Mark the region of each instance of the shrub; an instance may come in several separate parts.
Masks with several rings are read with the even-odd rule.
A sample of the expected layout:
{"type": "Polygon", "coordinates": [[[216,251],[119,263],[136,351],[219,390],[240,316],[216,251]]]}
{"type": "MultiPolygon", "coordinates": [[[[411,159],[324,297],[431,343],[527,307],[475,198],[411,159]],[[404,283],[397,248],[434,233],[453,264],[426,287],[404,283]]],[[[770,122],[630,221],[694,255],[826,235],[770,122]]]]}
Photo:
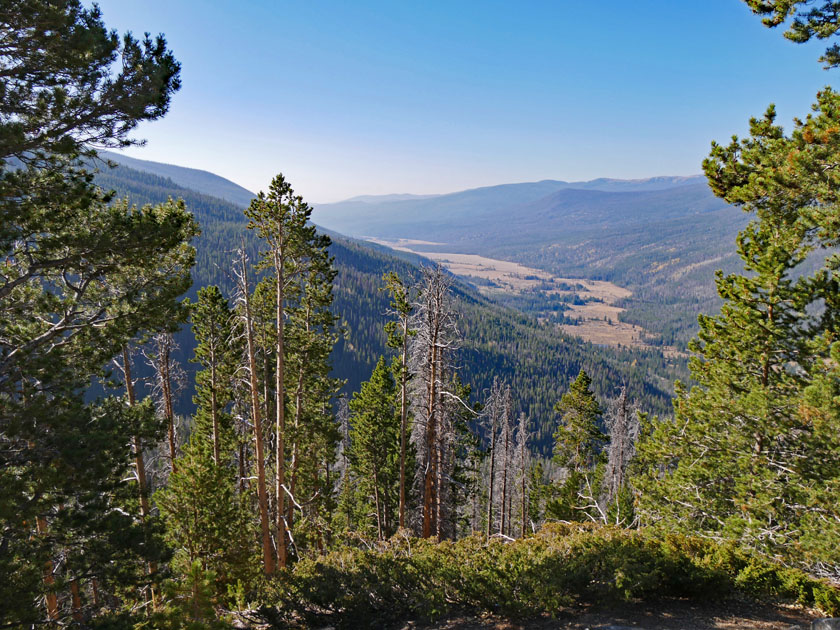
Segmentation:
{"type": "Polygon", "coordinates": [[[833,614],[840,610],[840,592],[827,583],[811,578],[802,572],[738,550],[733,546],[675,534],[661,538],[642,530],[629,530],[580,524],[548,524],[534,536],[512,542],[473,536],[454,542],[439,543],[398,536],[374,550],[347,549],[316,558],[303,560],[280,579],[273,581],[270,601],[275,601],[274,615],[286,623],[300,622],[308,624],[327,621],[340,627],[358,627],[362,621],[381,627],[408,617],[434,619],[457,607],[515,617],[555,614],[565,607],[586,603],[596,604],[667,597],[713,598],[735,593],[746,596],[794,601],[833,614]]]}

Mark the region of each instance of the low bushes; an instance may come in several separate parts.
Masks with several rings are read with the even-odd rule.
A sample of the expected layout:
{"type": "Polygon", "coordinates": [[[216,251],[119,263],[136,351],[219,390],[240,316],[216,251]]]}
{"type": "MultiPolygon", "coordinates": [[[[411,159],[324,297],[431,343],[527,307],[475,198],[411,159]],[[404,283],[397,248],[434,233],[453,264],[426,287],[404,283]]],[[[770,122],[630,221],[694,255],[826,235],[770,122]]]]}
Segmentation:
{"type": "Polygon", "coordinates": [[[271,586],[270,600],[277,603],[269,612],[274,621],[313,623],[326,620],[337,625],[358,627],[361,619],[380,626],[409,617],[434,619],[455,606],[518,617],[557,613],[561,608],[583,603],[605,603],[665,597],[718,598],[732,594],[788,600],[815,607],[830,615],[840,613],[840,592],[828,584],[811,578],[800,571],[708,541],[676,535],[658,538],[645,531],[579,525],[549,524],[533,537],[511,542],[474,536],[455,542],[436,543],[398,536],[373,551],[351,548],[314,559],[303,560],[271,586]]]}

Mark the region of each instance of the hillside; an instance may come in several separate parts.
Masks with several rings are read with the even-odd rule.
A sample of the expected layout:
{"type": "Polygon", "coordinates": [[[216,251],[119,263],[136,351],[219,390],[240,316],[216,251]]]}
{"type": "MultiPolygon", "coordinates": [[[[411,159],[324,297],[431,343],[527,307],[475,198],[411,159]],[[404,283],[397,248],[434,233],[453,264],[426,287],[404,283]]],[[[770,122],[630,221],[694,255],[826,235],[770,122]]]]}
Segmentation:
{"type": "MultiPolygon", "coordinates": [[[[626,381],[633,396],[651,413],[669,414],[671,387],[674,377],[685,374],[683,361],[664,358],[657,350],[617,349],[595,346],[561,333],[555,326],[541,324],[531,316],[494,303],[466,283],[456,283],[456,296],[461,328],[465,341],[460,358],[463,380],[472,385],[475,393],[488,389],[495,374],[511,382],[521,407],[531,415],[537,440],[542,451],[547,453],[554,424],[553,406],[582,367],[592,374],[596,391],[605,398],[614,396],[619,384],[626,381]]],[[[378,245],[356,241],[333,233],[332,251],[339,273],[336,283],[334,310],[341,315],[347,336],[338,343],[333,356],[334,374],[347,381],[346,392],[356,391],[386,347],[382,328],[388,297],[380,291],[382,273],[393,269],[405,277],[416,277],[421,257],[408,253],[400,253],[378,245]]],[[[194,297],[198,287],[216,283],[229,293],[231,282],[224,270],[243,236],[252,256],[257,256],[257,242],[245,228],[246,222],[237,204],[186,188],[171,179],[123,166],[97,174],[99,184],[139,203],[159,202],[170,196],[183,198],[201,223],[202,235],[195,241],[197,260],[190,297],[194,297]]],[[[182,363],[189,372],[195,368],[185,360],[191,355],[193,342],[188,330],[179,335],[182,363]]],[[[191,391],[181,396],[180,412],[191,411],[191,391]]],[[[155,170],[166,172],[163,164],[155,170]]]]}
{"type": "MultiPolygon", "coordinates": [[[[400,242],[413,251],[479,255],[518,263],[545,271],[557,277],[609,281],[630,292],[630,296],[616,304],[622,323],[649,331],[651,343],[683,349],[696,330],[697,314],[714,312],[720,306],[713,281],[715,270],[735,271],[741,267],[732,247],[736,233],[747,223],[745,215],[714,196],[701,176],[691,177],[661,177],[644,180],[594,180],[587,182],[548,181],[488,187],[422,199],[380,199],[376,202],[355,200],[318,206],[313,217],[323,225],[355,236],[400,242]]],[[[535,315],[552,308],[552,299],[544,293],[530,297],[535,315]]],[[[615,336],[610,343],[622,343],[623,336],[615,336]]]]}
{"type": "Polygon", "coordinates": [[[170,179],[180,187],[200,191],[204,194],[229,201],[240,206],[247,206],[254,193],[222,177],[206,171],[145,160],[138,159],[112,152],[101,152],[100,155],[104,158],[137,171],[154,174],[160,177],[170,179]]]}

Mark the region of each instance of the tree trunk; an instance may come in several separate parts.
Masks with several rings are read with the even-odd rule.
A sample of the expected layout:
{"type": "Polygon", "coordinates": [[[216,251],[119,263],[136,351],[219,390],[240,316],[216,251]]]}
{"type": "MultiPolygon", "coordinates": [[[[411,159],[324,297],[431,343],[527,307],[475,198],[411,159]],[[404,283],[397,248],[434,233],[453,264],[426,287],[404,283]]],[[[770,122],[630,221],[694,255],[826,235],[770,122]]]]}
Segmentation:
{"type": "MultiPolygon", "coordinates": [[[[148,497],[147,479],[145,469],[142,440],[140,435],[134,435],[133,440],[133,445],[135,464],[135,469],[138,481],[140,516],[141,522],[145,522],[150,512],[148,497]]],[[[130,360],[127,346],[123,346],[122,351],[123,368],[127,398],[129,407],[135,407],[136,400],[130,360]]],[[[150,576],[156,574],[156,563],[149,562],[146,570],[150,576]]],[[[157,594],[152,586],[151,595],[153,610],[157,610],[157,594]]]]}
{"type": "Polygon", "coordinates": [[[526,456],[525,441],[523,438],[522,443],[522,447],[520,455],[521,465],[521,489],[520,487],[521,495],[521,538],[524,538],[526,534],[526,481],[526,456]]]}
{"type": "Polygon", "coordinates": [[[489,494],[487,516],[486,535],[489,539],[492,531],[493,521],[494,486],[495,484],[495,471],[496,443],[497,439],[496,434],[496,409],[491,410],[492,417],[491,424],[490,467],[489,482],[489,494]]]}
{"type": "Polygon", "coordinates": [[[507,440],[505,440],[503,455],[502,485],[501,498],[501,516],[499,533],[505,534],[507,510],[507,440]]]}
{"type": "Polygon", "coordinates": [[[255,446],[257,463],[258,498],[262,539],[264,570],[267,575],[272,575],[275,571],[274,553],[271,542],[266,484],[263,437],[260,414],[261,410],[257,377],[257,371],[254,347],[253,325],[250,307],[249,285],[247,279],[247,268],[243,256],[241,271],[243,279],[243,288],[245,312],[245,320],[248,360],[249,365],[252,412],[254,423],[255,446]]]}
{"type": "Polygon", "coordinates": [[[400,470],[399,493],[399,528],[405,528],[405,511],[406,497],[405,488],[406,466],[406,443],[407,421],[407,364],[408,342],[408,318],[403,316],[403,340],[401,370],[401,418],[400,441],[400,470]]]}
{"type": "MultiPolygon", "coordinates": [[[[279,249],[275,249],[273,253],[276,278],[276,361],[275,377],[276,451],[275,457],[276,463],[276,534],[278,561],[280,567],[285,567],[287,563],[285,516],[285,457],[285,423],[284,354],[284,277],[282,244],[279,249]]],[[[284,236],[280,234],[281,244],[284,236]]]]}
{"type": "Polygon", "coordinates": [[[82,604],[78,580],[74,578],[70,581],[71,599],[71,615],[74,621],[81,623],[83,621],[82,610],[82,604]]]}
{"type": "Polygon", "coordinates": [[[375,505],[377,522],[378,538],[380,541],[384,539],[383,532],[381,512],[378,476],[376,466],[373,470],[374,491],[375,505]]]}
{"type": "MultiPolygon", "coordinates": [[[[292,455],[290,489],[293,497],[295,496],[297,483],[299,462],[299,447],[300,437],[299,433],[302,418],[303,404],[303,393],[305,374],[305,370],[307,359],[307,354],[303,352],[300,363],[295,393],[294,441],[292,451],[292,455]]],[[[307,335],[310,331],[309,321],[311,312],[309,302],[306,306],[305,322],[306,322],[305,328],[307,335]]],[[[294,518],[293,514],[294,506],[290,501],[287,517],[288,521],[288,526],[291,527],[294,518]]]]}
{"type": "Polygon", "coordinates": [[[216,365],[215,352],[211,350],[211,405],[212,427],[213,455],[214,464],[218,467],[220,460],[219,427],[217,404],[217,384],[216,365]]]}
{"type": "Polygon", "coordinates": [[[432,512],[434,504],[434,486],[436,474],[435,466],[436,460],[435,453],[437,444],[436,421],[436,386],[437,370],[436,347],[436,335],[433,335],[430,350],[430,375],[428,389],[428,417],[426,430],[427,462],[424,481],[423,538],[431,537],[433,527],[432,512]]]}
{"type": "Polygon", "coordinates": [[[171,468],[172,473],[176,473],[176,442],[173,405],[171,383],[170,364],[171,342],[167,333],[159,346],[160,352],[158,359],[159,378],[161,382],[162,394],[164,406],[164,413],[168,423],[168,439],[171,468]]]}
{"type": "MultiPolygon", "coordinates": [[[[44,567],[44,574],[43,581],[46,588],[45,599],[48,620],[53,621],[58,620],[58,610],[57,597],[54,591],[55,579],[53,574],[54,568],[52,560],[46,560],[44,567]]],[[[36,520],[36,530],[39,535],[45,536],[47,531],[47,523],[44,517],[38,516],[36,520]]]]}

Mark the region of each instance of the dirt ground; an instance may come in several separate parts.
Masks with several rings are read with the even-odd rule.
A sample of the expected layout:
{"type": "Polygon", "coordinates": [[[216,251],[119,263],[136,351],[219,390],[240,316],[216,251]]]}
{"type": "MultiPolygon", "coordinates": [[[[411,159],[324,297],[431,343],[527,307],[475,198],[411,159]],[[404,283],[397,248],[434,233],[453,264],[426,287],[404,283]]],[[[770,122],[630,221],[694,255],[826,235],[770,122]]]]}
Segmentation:
{"type": "Polygon", "coordinates": [[[817,613],[799,608],[733,601],[727,602],[710,602],[706,605],[679,600],[651,604],[626,605],[618,608],[612,607],[608,610],[589,610],[567,611],[555,619],[543,618],[520,623],[489,617],[454,616],[431,626],[406,624],[402,630],[541,630],[787,630],[794,629],[808,630],[812,620],[821,616],[817,613]]]}

